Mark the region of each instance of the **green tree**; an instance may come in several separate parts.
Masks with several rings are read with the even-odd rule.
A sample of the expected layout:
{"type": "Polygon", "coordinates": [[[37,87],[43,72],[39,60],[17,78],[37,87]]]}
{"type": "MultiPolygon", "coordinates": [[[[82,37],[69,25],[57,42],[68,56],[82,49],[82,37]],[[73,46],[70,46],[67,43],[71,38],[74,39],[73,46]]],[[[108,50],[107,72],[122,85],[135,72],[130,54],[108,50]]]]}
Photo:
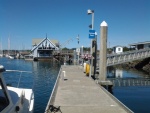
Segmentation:
{"type": "Polygon", "coordinates": [[[69,49],[65,47],[66,48],[62,48],[62,50],[69,50],[69,49]]]}
{"type": "Polygon", "coordinates": [[[86,51],[90,51],[90,47],[84,47],[83,50],[86,51]]]}
{"type": "Polygon", "coordinates": [[[127,47],[123,47],[123,52],[131,50],[127,47]]]}

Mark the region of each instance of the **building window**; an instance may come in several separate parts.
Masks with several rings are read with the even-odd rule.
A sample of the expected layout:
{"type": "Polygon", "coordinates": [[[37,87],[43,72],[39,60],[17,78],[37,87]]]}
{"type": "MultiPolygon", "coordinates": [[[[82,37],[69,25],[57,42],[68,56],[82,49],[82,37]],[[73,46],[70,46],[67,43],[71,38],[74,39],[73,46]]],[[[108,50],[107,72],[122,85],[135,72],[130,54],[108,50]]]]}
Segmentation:
{"type": "Polygon", "coordinates": [[[118,51],[121,51],[121,48],[118,48],[118,51]]]}
{"type": "Polygon", "coordinates": [[[6,89],[5,91],[4,86],[2,83],[2,80],[0,78],[0,112],[4,109],[9,105],[9,101],[8,97],[6,93],[6,89]]]}

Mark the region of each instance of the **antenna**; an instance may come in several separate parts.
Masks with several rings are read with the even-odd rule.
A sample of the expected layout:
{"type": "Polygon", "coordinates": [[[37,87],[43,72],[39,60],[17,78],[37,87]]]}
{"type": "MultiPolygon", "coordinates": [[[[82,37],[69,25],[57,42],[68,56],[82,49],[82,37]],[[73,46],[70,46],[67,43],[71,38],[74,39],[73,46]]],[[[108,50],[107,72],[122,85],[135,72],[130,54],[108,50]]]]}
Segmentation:
{"type": "Polygon", "coordinates": [[[46,40],[47,38],[47,32],[46,34],[46,40]]]}
{"type": "Polygon", "coordinates": [[[79,33],[77,37],[78,43],[79,45],[79,33]]]}

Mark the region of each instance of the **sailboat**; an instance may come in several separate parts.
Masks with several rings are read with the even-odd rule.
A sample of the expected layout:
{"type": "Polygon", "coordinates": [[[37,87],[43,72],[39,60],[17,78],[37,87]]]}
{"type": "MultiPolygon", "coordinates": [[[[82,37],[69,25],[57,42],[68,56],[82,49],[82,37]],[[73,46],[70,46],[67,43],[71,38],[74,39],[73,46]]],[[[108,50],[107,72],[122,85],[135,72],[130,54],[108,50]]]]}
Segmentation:
{"type": "Polygon", "coordinates": [[[0,41],[0,57],[3,57],[3,53],[2,46],[2,41],[0,41]]]}
{"type": "Polygon", "coordinates": [[[0,50],[0,58],[4,56],[3,55],[0,50]]]}
{"type": "Polygon", "coordinates": [[[14,59],[14,57],[9,55],[8,58],[13,59],[14,59]]]}
{"type": "Polygon", "coordinates": [[[15,57],[11,55],[10,54],[9,50],[10,52],[10,39],[8,37],[8,53],[6,57],[10,59],[14,59],[15,57]]]}
{"type": "Polygon", "coordinates": [[[6,85],[5,81],[4,81],[2,73],[5,71],[11,71],[9,70],[5,70],[5,69],[1,64],[0,67],[0,113],[33,113],[34,99],[34,94],[32,90],[33,89],[18,88],[7,86],[6,85]]]}

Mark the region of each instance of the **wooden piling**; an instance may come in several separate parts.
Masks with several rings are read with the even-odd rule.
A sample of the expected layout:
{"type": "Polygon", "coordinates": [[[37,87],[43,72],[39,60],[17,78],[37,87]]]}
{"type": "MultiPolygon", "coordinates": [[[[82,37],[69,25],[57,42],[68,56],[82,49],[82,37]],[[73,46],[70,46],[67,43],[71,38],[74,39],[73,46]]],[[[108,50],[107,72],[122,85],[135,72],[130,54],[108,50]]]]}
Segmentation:
{"type": "Polygon", "coordinates": [[[100,57],[99,63],[100,69],[99,68],[100,73],[99,71],[99,77],[100,81],[105,81],[106,79],[107,66],[106,62],[107,64],[107,58],[106,60],[107,54],[107,28],[108,30],[107,23],[104,21],[103,21],[100,26],[100,53],[99,57],[100,57]]]}

